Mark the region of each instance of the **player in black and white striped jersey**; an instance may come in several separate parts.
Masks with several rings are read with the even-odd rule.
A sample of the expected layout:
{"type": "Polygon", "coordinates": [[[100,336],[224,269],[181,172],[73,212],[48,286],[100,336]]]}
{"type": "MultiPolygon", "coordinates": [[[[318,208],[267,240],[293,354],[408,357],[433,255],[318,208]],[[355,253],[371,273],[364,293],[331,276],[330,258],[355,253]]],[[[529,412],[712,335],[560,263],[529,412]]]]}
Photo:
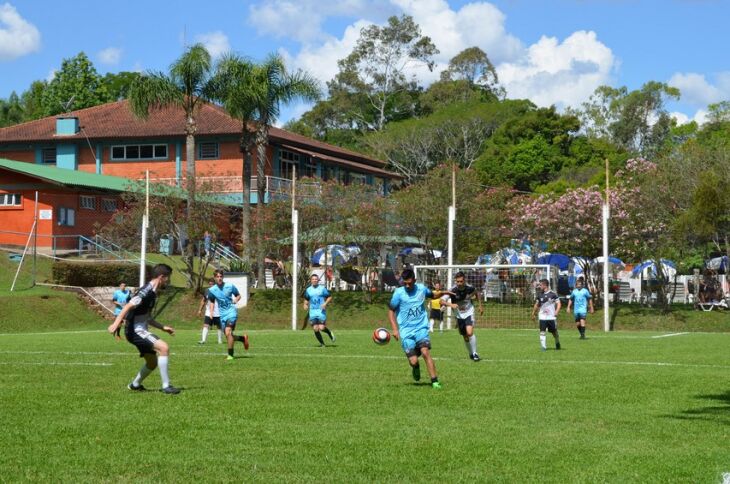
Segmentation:
{"type": "Polygon", "coordinates": [[[554,336],[555,342],[555,349],[560,351],[561,347],[557,327],[557,317],[561,308],[561,301],[555,292],[550,289],[549,281],[546,279],[541,279],[540,284],[542,292],[538,294],[532,312],[532,317],[538,316],[540,331],[540,342],[542,351],[547,351],[546,340],[546,329],[554,336]]]}
{"type": "Polygon", "coordinates": [[[162,392],[168,394],[177,394],[181,391],[170,384],[168,369],[169,346],[166,342],[148,331],[148,326],[152,326],[173,335],[175,330],[170,326],[162,325],[154,320],[151,313],[156,301],[157,293],[164,289],[168,283],[173,269],[165,264],[159,264],[153,268],[151,280],[134,294],[130,301],[124,307],[113,323],[109,326],[108,331],[113,334],[125,320],[125,335],[128,341],[138,349],[145,362],[136,377],[127,387],[133,391],[145,391],[142,381],[159,365],[162,382],[162,392]]]}

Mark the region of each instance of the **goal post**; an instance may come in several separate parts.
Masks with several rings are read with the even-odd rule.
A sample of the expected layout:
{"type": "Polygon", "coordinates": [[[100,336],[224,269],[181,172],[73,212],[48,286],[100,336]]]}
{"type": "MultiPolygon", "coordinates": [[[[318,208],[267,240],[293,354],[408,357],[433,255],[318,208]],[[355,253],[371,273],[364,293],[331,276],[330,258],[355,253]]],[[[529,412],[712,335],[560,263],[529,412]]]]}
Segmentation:
{"type": "MultiPolygon", "coordinates": [[[[474,314],[474,322],[477,327],[490,328],[534,328],[535,324],[530,316],[535,300],[540,280],[547,279],[554,291],[557,285],[557,272],[548,265],[482,265],[415,265],[414,270],[417,281],[431,288],[438,280],[444,289],[450,289],[447,285],[449,275],[455,276],[458,272],[464,272],[466,284],[474,286],[484,310],[482,315],[477,309],[474,314]]],[[[449,318],[454,317],[449,310],[444,316],[449,318]]]]}

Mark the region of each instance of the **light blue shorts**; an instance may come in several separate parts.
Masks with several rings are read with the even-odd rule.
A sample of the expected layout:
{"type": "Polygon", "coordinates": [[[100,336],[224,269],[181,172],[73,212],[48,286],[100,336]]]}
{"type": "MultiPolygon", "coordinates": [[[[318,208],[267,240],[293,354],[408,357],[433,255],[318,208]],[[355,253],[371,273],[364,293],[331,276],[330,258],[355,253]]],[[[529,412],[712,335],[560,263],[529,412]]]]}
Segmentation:
{"type": "Polygon", "coordinates": [[[428,327],[425,327],[409,333],[405,335],[401,334],[401,344],[404,351],[407,356],[414,356],[412,355],[420,356],[422,348],[431,348],[431,343],[429,338],[428,327]]]}

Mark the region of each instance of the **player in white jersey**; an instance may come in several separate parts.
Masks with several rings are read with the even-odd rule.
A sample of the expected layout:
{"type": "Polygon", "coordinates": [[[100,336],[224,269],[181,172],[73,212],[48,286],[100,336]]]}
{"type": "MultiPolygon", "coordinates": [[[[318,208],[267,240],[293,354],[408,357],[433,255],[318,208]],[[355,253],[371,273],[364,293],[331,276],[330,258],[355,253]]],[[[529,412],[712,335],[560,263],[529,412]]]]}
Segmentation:
{"type": "Polygon", "coordinates": [[[546,278],[539,281],[542,293],[537,295],[535,304],[532,311],[532,317],[538,316],[540,331],[540,342],[542,351],[547,351],[546,340],[546,329],[554,336],[555,342],[555,349],[560,351],[561,347],[557,327],[557,317],[561,308],[561,303],[559,298],[555,292],[550,289],[549,281],[546,278]]]}
{"type": "Polygon", "coordinates": [[[464,340],[469,356],[475,363],[481,359],[477,352],[477,347],[476,336],[473,331],[474,321],[474,305],[472,301],[476,300],[478,304],[480,317],[483,315],[483,307],[474,286],[466,284],[465,275],[461,270],[454,275],[455,286],[449,291],[454,294],[451,298],[451,303],[447,304],[456,310],[456,318],[459,331],[464,340]]]}
{"type": "Polygon", "coordinates": [[[204,309],[204,319],[201,337],[201,339],[198,344],[202,345],[206,342],[209,330],[212,327],[217,328],[218,344],[222,344],[222,340],[223,332],[220,326],[220,313],[218,303],[214,302],[212,312],[208,301],[209,295],[208,291],[215,283],[214,279],[210,278],[208,282],[209,288],[205,290],[198,312],[199,317],[204,309]]]}

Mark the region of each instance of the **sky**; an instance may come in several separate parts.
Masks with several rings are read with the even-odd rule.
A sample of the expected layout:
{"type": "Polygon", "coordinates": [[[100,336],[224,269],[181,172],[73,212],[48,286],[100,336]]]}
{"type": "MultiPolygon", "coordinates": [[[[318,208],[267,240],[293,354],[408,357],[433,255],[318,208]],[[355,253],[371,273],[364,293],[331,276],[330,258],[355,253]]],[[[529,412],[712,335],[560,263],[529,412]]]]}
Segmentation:
{"type": "MultiPolygon", "coordinates": [[[[730,1],[720,0],[323,0],[211,0],[205,3],[191,0],[72,0],[65,2],[41,0],[0,0],[0,99],[26,90],[34,79],[50,79],[63,60],[84,51],[100,73],[126,71],[166,70],[188,44],[203,42],[215,58],[228,50],[259,61],[274,51],[283,55],[290,69],[304,69],[325,83],[337,73],[337,60],[349,55],[363,26],[384,23],[390,15],[410,14],[439,49],[434,73],[418,67],[413,72],[425,86],[436,79],[451,57],[468,47],[478,46],[489,55],[510,98],[527,98],[540,106],[579,107],[600,84],[637,89],[650,80],[665,82],[680,89],[683,98],[668,105],[680,123],[693,119],[703,122],[708,104],[730,99],[730,66],[726,48],[730,43],[730,30],[725,26],[730,16],[730,1]]],[[[280,124],[308,110],[309,105],[295,104],[283,108],[280,124]]]]}

